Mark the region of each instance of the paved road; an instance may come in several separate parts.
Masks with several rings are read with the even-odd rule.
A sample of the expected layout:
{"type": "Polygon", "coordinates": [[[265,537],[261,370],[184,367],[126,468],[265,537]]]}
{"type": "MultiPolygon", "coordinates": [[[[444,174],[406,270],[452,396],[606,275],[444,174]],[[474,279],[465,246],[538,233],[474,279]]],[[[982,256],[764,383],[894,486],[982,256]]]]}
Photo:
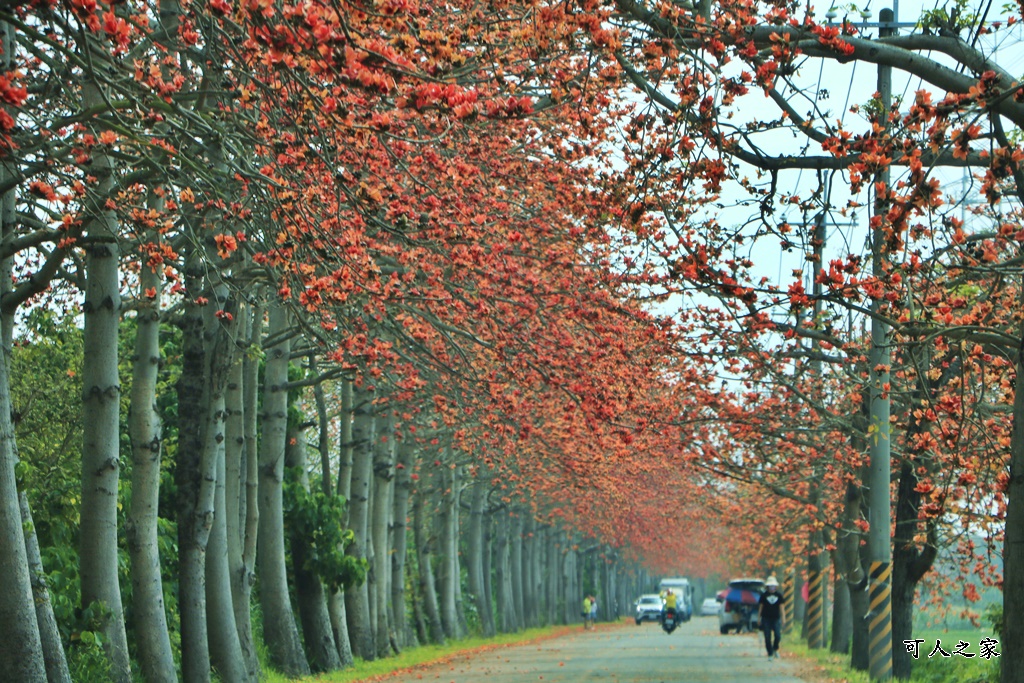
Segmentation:
{"type": "Polygon", "coordinates": [[[390,683],[415,683],[434,681],[445,683],[606,683],[802,683],[795,673],[795,666],[785,659],[767,660],[760,634],[719,635],[716,620],[707,617],[693,619],[669,636],[656,624],[604,626],[595,631],[580,631],[569,635],[523,646],[509,647],[457,658],[449,662],[386,679],[390,683]]]}

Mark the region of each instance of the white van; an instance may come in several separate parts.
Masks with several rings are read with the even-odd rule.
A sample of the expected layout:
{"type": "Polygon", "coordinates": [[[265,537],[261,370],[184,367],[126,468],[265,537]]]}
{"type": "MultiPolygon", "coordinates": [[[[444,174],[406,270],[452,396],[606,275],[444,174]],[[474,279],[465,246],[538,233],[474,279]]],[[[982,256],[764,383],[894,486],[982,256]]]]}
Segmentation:
{"type": "Polygon", "coordinates": [[[693,613],[693,590],[687,578],[664,578],[659,584],[659,594],[669,589],[676,594],[678,608],[683,622],[689,621],[693,613]]]}

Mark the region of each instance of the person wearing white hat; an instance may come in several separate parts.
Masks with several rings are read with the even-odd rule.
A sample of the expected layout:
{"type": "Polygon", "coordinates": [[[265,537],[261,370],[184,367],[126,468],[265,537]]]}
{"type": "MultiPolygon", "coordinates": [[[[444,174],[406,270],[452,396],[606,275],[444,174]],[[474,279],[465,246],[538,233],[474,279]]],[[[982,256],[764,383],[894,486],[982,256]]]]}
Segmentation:
{"type": "Polygon", "coordinates": [[[765,582],[765,591],[760,597],[758,610],[759,622],[764,633],[765,643],[768,657],[777,659],[781,636],[782,627],[785,620],[785,612],[784,597],[778,589],[779,585],[775,576],[769,576],[765,582]]]}

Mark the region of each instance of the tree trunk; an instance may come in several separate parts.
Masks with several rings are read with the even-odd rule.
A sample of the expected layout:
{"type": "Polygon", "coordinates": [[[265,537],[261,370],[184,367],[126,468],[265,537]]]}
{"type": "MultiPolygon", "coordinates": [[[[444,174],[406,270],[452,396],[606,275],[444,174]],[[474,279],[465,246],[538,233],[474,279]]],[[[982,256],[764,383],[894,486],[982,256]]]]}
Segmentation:
{"type": "Polygon", "coordinates": [[[343,591],[337,591],[329,597],[328,607],[329,616],[342,669],[350,667],[354,664],[354,657],[349,640],[345,602],[345,595],[343,591]]]}
{"type": "MultiPolygon", "coordinates": [[[[217,516],[215,504],[219,462],[222,452],[224,395],[233,350],[235,324],[215,317],[216,310],[225,310],[233,317],[237,313],[223,286],[211,288],[206,280],[208,254],[201,245],[190,244],[186,256],[185,275],[186,299],[183,332],[182,372],[178,382],[179,446],[175,474],[178,492],[179,602],[181,621],[182,655],[182,677],[190,682],[210,680],[210,635],[207,610],[206,563],[209,539],[217,516]],[[196,301],[202,297],[212,298],[210,305],[199,305],[196,301]]],[[[217,643],[238,640],[232,617],[230,632],[213,636],[217,643]]],[[[215,621],[217,628],[227,628],[224,621],[215,621]]],[[[226,555],[226,546],[215,550],[226,555]]],[[[225,577],[224,589],[229,592],[225,577]]]]}
{"type": "Polygon", "coordinates": [[[483,531],[482,551],[483,555],[483,592],[486,597],[490,615],[493,623],[494,616],[493,603],[495,592],[493,589],[492,580],[494,575],[493,568],[494,522],[492,513],[486,513],[482,521],[483,531]]]}
{"type": "Polygon", "coordinates": [[[413,507],[414,541],[416,549],[419,584],[422,606],[428,626],[430,641],[443,645],[446,641],[444,628],[441,618],[435,586],[435,579],[432,567],[432,540],[428,532],[425,508],[426,490],[421,486],[414,492],[413,507]]]}
{"type": "MultiPolygon", "coordinates": [[[[369,538],[369,500],[372,475],[374,434],[375,425],[373,403],[373,392],[363,388],[354,391],[352,439],[353,448],[349,506],[349,526],[354,535],[353,541],[345,553],[352,557],[366,560],[369,538]]],[[[348,627],[353,654],[367,661],[375,659],[376,652],[371,621],[369,589],[365,582],[345,590],[345,598],[348,627]]]]}
{"type": "Polygon", "coordinates": [[[537,613],[536,575],[537,565],[536,561],[537,549],[535,534],[536,523],[532,516],[527,513],[523,514],[527,514],[523,528],[523,591],[524,613],[524,625],[528,628],[538,627],[537,613]]]}
{"type": "Polygon", "coordinates": [[[456,590],[459,577],[457,547],[457,500],[456,491],[458,484],[456,468],[445,463],[438,467],[438,479],[442,484],[441,497],[441,511],[438,517],[440,532],[441,561],[439,573],[441,619],[446,637],[454,639],[459,638],[459,629],[457,607],[456,590]]]}
{"type": "MultiPolygon", "coordinates": [[[[348,501],[351,489],[352,457],[352,430],[353,408],[352,381],[346,379],[341,382],[341,404],[339,459],[336,487],[336,494],[348,501]]],[[[329,604],[329,611],[341,662],[344,668],[354,665],[354,660],[348,628],[344,591],[338,591],[332,595],[329,604]]],[[[347,527],[349,523],[347,505],[342,524],[347,527]]]]}
{"type": "Polygon", "coordinates": [[[37,537],[27,495],[20,491],[19,499],[26,540],[26,552],[38,626],[48,683],[71,683],[71,678],[61,637],[53,611],[37,537]]]}
{"type": "Polygon", "coordinates": [[[351,380],[346,379],[341,382],[341,415],[337,493],[347,500],[350,498],[353,461],[354,443],[353,426],[355,409],[354,405],[353,384],[351,380]]]}
{"type": "Polygon", "coordinates": [[[598,610],[598,619],[603,621],[610,620],[611,616],[611,608],[613,603],[612,578],[611,564],[606,561],[604,553],[599,553],[595,556],[595,560],[598,564],[600,576],[600,584],[598,610]]]}
{"type": "MultiPolygon", "coordinates": [[[[259,478],[258,445],[258,387],[259,361],[248,353],[244,353],[241,367],[241,422],[243,445],[239,470],[239,515],[241,527],[237,532],[241,555],[233,555],[229,544],[229,558],[232,599],[239,641],[250,680],[259,680],[262,676],[252,630],[251,617],[251,590],[256,578],[255,571],[259,522],[258,483],[259,478]]],[[[263,326],[263,305],[257,304],[251,308],[244,307],[244,326],[247,350],[260,349],[263,326]]]]}
{"type": "Polygon", "coordinates": [[[521,511],[515,510],[511,511],[510,525],[510,544],[511,586],[515,620],[515,630],[521,630],[525,623],[523,562],[523,521],[521,511]]]}
{"type": "Polygon", "coordinates": [[[832,626],[830,649],[833,652],[845,654],[849,652],[850,642],[852,635],[852,620],[850,590],[848,584],[840,566],[834,560],[834,594],[832,626]]]}
{"type": "Polygon", "coordinates": [[[140,289],[155,292],[152,298],[142,297],[139,302],[130,404],[129,431],[132,447],[132,498],[126,529],[127,544],[131,560],[132,608],[138,658],[144,679],[151,683],[174,683],[177,679],[167,624],[158,543],[158,513],[162,442],[162,426],[156,408],[156,390],[160,359],[159,327],[161,292],[161,274],[143,263],[140,274],[140,289]]]}
{"type": "Polygon", "coordinates": [[[509,633],[516,631],[516,619],[513,589],[510,540],[511,532],[511,521],[508,509],[504,509],[496,514],[496,573],[495,577],[497,592],[497,608],[500,632],[509,633]]]}
{"type": "MultiPolygon", "coordinates": [[[[309,539],[293,532],[290,536],[290,545],[296,596],[306,651],[312,672],[317,673],[335,670],[341,667],[340,657],[335,643],[322,582],[316,574],[305,567],[309,551],[307,546],[309,539]]],[[[308,492],[310,488],[307,474],[306,445],[299,431],[290,429],[286,447],[286,465],[296,472],[299,486],[308,492]]]]}
{"type": "Polygon", "coordinates": [[[390,555],[389,528],[393,511],[394,449],[394,411],[388,406],[382,419],[378,419],[379,431],[374,444],[374,459],[373,466],[374,484],[372,514],[372,534],[374,550],[373,572],[376,582],[374,594],[377,615],[375,637],[378,658],[388,657],[392,652],[391,623],[388,604],[390,593],[390,555]]]}
{"type": "Polygon", "coordinates": [[[257,562],[259,574],[260,599],[263,615],[263,632],[273,666],[289,676],[309,675],[310,671],[295,623],[288,589],[283,522],[283,475],[287,429],[288,394],[287,390],[290,343],[288,338],[289,316],[283,302],[275,301],[270,306],[268,337],[275,344],[267,349],[263,409],[263,427],[259,451],[259,483],[258,487],[259,513],[257,562]]]}
{"type": "MultiPolygon", "coordinates": [[[[117,537],[117,511],[119,486],[120,390],[118,367],[118,348],[120,313],[118,227],[114,211],[102,208],[87,221],[90,243],[86,250],[86,287],[84,301],[83,371],[84,415],[80,520],[79,527],[81,599],[83,607],[98,601],[105,606],[102,622],[105,649],[111,664],[110,676],[119,683],[132,683],[131,669],[119,583],[117,537]]],[[[115,192],[114,163],[110,156],[98,150],[93,155],[89,173],[98,178],[93,191],[97,197],[113,196],[115,192]]],[[[86,109],[103,106],[106,98],[96,84],[89,80],[83,86],[83,104],[86,109]]]]}
{"type": "MultiPolygon", "coordinates": [[[[866,569],[870,564],[868,545],[860,543],[865,536],[857,526],[858,521],[871,518],[863,484],[849,483],[845,494],[842,533],[837,542],[837,557],[840,561],[850,596],[851,626],[851,668],[860,671],[868,671],[870,667],[870,647],[869,625],[870,593],[869,574],[866,569]]],[[[870,395],[865,391],[859,410],[855,415],[854,427],[851,433],[851,447],[857,452],[868,453],[869,447],[867,437],[870,420],[870,395]]],[[[871,470],[867,464],[860,468],[858,478],[860,482],[867,482],[871,470]]]]}
{"type": "MultiPolygon", "coordinates": [[[[859,585],[850,581],[850,609],[853,613],[853,638],[850,643],[850,667],[857,671],[868,671],[870,667],[870,637],[868,633],[868,623],[870,616],[870,589],[867,578],[867,573],[863,571],[859,585]]],[[[868,561],[867,552],[867,546],[863,545],[858,549],[861,567],[868,561]]]]}
{"type": "MultiPolygon", "coordinates": [[[[415,585],[410,593],[410,600],[412,607],[412,613],[414,634],[418,645],[424,645],[430,642],[426,619],[422,605],[423,602],[415,585]]],[[[412,556],[415,557],[415,544],[412,556]]],[[[416,569],[418,577],[418,566],[416,569]]]]}
{"type": "Polygon", "coordinates": [[[547,623],[551,625],[564,623],[564,603],[567,596],[563,595],[562,576],[562,562],[560,545],[558,542],[556,529],[548,528],[547,537],[547,623]]]}
{"type": "Polygon", "coordinates": [[[565,596],[562,613],[562,623],[572,623],[578,619],[581,612],[582,596],[578,586],[578,572],[576,560],[578,555],[571,547],[563,554],[562,569],[562,583],[564,588],[565,596]]]}
{"type": "MultiPolygon", "coordinates": [[[[849,601],[849,620],[844,624],[836,619],[833,625],[834,631],[833,642],[837,642],[835,633],[848,625],[849,633],[839,635],[840,640],[845,637],[850,642],[851,666],[857,670],[867,670],[869,666],[867,609],[868,605],[868,576],[862,560],[861,533],[855,524],[864,514],[865,502],[861,486],[851,482],[847,487],[844,504],[843,525],[837,539],[834,559],[837,575],[842,578],[849,601]]],[[[845,590],[837,588],[837,597],[845,590]]]]}
{"type": "MultiPolygon", "coordinates": [[[[18,494],[25,554],[41,650],[48,683],[70,683],[71,678],[61,637],[54,613],[30,505],[26,492],[21,490],[18,494]]],[[[13,332],[15,324],[15,308],[5,309],[0,312],[0,360],[6,369],[13,343],[13,332]]],[[[6,240],[14,234],[16,220],[15,191],[11,189],[0,200],[0,239],[6,240]]],[[[0,298],[13,290],[13,259],[9,258],[0,263],[0,298]]],[[[10,68],[12,44],[8,32],[8,24],[0,22],[0,57],[5,68],[10,68]]],[[[1,436],[0,451],[8,447],[17,459],[16,443],[12,430],[10,442],[1,436]]],[[[9,168],[0,169],[0,182],[8,180],[9,168]]],[[[18,590],[17,576],[13,576],[12,590],[18,590]]],[[[0,452],[0,467],[4,467],[4,455],[0,452]]],[[[8,668],[0,664],[0,674],[6,673],[8,668]]],[[[4,384],[0,391],[9,391],[9,384],[4,384]]],[[[0,658],[8,654],[0,646],[0,658]]],[[[5,545],[0,541],[0,552],[5,552],[5,545]]],[[[2,379],[6,383],[9,375],[6,371],[2,379]]],[[[9,569],[1,561],[0,570],[9,569]]],[[[7,494],[0,487],[0,496],[7,494]]],[[[4,599],[0,596],[0,611],[4,599]]]]}
{"type": "MultiPolygon", "coordinates": [[[[916,490],[919,482],[916,472],[916,464],[910,460],[902,463],[897,495],[892,555],[892,584],[891,603],[893,643],[900,643],[913,638],[913,617],[915,610],[914,600],[918,583],[931,568],[937,553],[934,522],[925,522],[928,543],[919,549],[915,540],[919,524],[918,513],[920,506],[921,494],[916,490]]],[[[892,647],[893,677],[904,680],[910,679],[914,660],[905,647],[892,647]]]]}
{"type": "MultiPolygon", "coordinates": [[[[1007,486],[1007,504],[1003,553],[1004,569],[1003,596],[1003,611],[1001,635],[1001,653],[1016,653],[1024,652],[1024,624],[1019,617],[1024,611],[1024,385],[1015,389],[1013,408],[1013,423],[1010,446],[1009,480],[1007,486]]],[[[1016,654],[1011,654],[1000,657],[1000,683],[1024,683],[1024,666],[1019,665],[1016,654]]],[[[1022,339],[1015,364],[1017,383],[1021,384],[1024,380],[1024,339],[1022,339]]]]}
{"type": "Polygon", "coordinates": [[[494,637],[495,629],[490,596],[484,589],[484,563],[483,526],[484,510],[489,483],[482,472],[478,470],[471,489],[470,511],[467,532],[467,583],[479,617],[482,634],[486,637],[494,637]]]}
{"type": "MultiPolygon", "coordinates": [[[[802,629],[805,622],[807,604],[803,597],[802,587],[804,583],[801,571],[795,566],[793,569],[794,583],[794,595],[792,609],[793,612],[791,618],[787,609],[787,616],[793,625],[799,625],[802,629]]],[[[804,633],[801,629],[801,637],[805,637],[804,633]]]]}
{"type": "Polygon", "coordinates": [[[47,673],[35,609],[26,550],[26,541],[16,482],[15,468],[18,458],[12,421],[8,350],[0,344],[0,473],[0,576],[4,577],[0,591],[0,622],[3,626],[0,641],[0,680],[16,683],[36,683],[47,680],[47,673]]]}
{"type": "Polygon", "coordinates": [[[457,637],[462,638],[466,636],[469,631],[465,605],[463,600],[461,574],[461,551],[460,547],[461,535],[461,499],[463,472],[462,466],[456,466],[452,473],[453,489],[453,514],[452,537],[455,577],[454,588],[455,586],[456,622],[458,630],[457,637]]]}
{"type": "MultiPolygon", "coordinates": [[[[250,681],[249,675],[239,640],[232,597],[228,558],[227,527],[228,508],[226,504],[225,475],[225,452],[223,441],[212,435],[206,438],[215,441],[210,447],[215,449],[217,473],[214,506],[215,513],[205,556],[206,563],[205,570],[206,614],[211,665],[225,683],[250,681]]],[[[225,399],[222,395],[212,407],[214,411],[223,413],[225,399]]]]}
{"type": "MultiPolygon", "coordinates": [[[[0,679],[14,683],[45,680],[48,672],[43,656],[38,622],[35,616],[32,585],[28,562],[24,522],[19,504],[15,470],[18,459],[17,446],[11,417],[12,413],[9,364],[14,325],[14,309],[5,309],[0,314],[0,577],[4,578],[0,592],[0,623],[3,627],[0,643],[0,679]]],[[[16,190],[10,189],[0,197],[0,237],[5,243],[17,228],[16,190]]],[[[13,30],[8,22],[0,22],[0,58],[4,73],[10,70],[14,52],[13,30]]],[[[0,260],[0,297],[13,289],[13,257],[0,260]]],[[[18,170],[14,164],[0,164],[0,183],[15,188],[14,176],[18,170]]]]}
{"type": "Polygon", "coordinates": [[[407,439],[397,444],[398,460],[396,467],[394,492],[393,533],[393,553],[391,559],[391,599],[394,629],[400,648],[412,644],[412,634],[408,626],[406,602],[406,586],[407,540],[409,501],[412,482],[411,473],[414,446],[407,439]]]}

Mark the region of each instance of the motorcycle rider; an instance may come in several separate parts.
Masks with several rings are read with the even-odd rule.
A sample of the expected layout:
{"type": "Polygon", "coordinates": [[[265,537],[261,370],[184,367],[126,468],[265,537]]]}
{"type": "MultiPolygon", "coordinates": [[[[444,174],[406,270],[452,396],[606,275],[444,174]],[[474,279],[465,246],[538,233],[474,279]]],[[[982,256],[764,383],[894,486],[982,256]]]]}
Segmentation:
{"type": "Polygon", "coordinates": [[[677,606],[678,598],[674,591],[667,589],[664,599],[662,614],[662,620],[664,621],[665,616],[671,611],[674,619],[677,619],[677,606]]]}

